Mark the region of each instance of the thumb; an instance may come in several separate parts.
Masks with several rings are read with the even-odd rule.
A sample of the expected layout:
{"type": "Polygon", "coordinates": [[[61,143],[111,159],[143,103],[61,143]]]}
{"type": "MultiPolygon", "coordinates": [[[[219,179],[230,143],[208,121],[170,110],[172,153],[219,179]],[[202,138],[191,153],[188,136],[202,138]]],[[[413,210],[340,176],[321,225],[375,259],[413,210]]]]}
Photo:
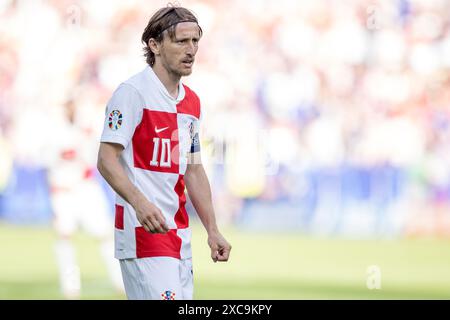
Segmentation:
{"type": "Polygon", "coordinates": [[[217,262],[219,253],[216,247],[217,246],[211,246],[211,257],[214,262],[217,262]]]}

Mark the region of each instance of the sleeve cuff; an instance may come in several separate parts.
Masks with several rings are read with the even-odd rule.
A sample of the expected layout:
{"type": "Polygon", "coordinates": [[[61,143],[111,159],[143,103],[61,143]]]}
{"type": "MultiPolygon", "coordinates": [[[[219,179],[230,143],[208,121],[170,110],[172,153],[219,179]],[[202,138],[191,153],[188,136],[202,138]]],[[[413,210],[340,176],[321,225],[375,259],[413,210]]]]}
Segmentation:
{"type": "Polygon", "coordinates": [[[101,137],[100,142],[116,143],[121,145],[125,148],[124,149],[126,148],[128,144],[128,140],[125,138],[121,136],[113,135],[106,135],[101,137]]]}

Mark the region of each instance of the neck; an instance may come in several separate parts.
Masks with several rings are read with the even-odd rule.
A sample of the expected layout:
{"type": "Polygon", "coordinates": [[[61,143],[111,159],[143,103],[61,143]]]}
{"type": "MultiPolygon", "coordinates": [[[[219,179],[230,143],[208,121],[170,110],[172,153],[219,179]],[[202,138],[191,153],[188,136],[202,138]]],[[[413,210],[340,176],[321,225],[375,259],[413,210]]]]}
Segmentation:
{"type": "Polygon", "coordinates": [[[160,63],[155,63],[152,68],[155,73],[159,79],[163,84],[167,90],[168,92],[173,98],[177,98],[178,96],[179,83],[181,78],[181,76],[175,74],[170,72],[160,63]]]}

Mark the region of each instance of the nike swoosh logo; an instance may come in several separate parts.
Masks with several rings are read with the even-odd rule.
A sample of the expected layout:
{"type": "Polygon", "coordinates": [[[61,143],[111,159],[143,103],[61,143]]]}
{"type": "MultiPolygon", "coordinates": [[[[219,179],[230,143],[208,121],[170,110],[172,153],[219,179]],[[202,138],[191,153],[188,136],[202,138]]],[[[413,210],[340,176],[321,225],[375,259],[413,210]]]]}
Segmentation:
{"type": "Polygon", "coordinates": [[[159,129],[155,126],[155,132],[158,133],[159,133],[169,128],[170,127],[167,127],[159,129]]]}

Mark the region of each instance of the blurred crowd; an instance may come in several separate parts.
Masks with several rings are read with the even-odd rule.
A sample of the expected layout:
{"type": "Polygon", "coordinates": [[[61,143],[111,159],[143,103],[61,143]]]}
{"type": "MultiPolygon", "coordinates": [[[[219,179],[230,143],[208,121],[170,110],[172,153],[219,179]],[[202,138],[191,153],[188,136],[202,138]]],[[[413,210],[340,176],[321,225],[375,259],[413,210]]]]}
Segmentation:
{"type": "MultiPolygon", "coordinates": [[[[218,218],[222,222],[259,230],[297,230],[312,234],[366,236],[450,235],[450,87],[450,2],[446,0],[343,0],[292,1],[288,0],[184,0],[175,3],[190,8],[197,15],[204,31],[192,76],[182,80],[199,94],[204,112],[202,136],[203,158],[212,184],[218,218]]],[[[15,209],[10,204],[22,185],[33,183],[31,179],[44,179],[49,164],[46,152],[58,134],[55,124],[68,100],[75,103],[81,124],[89,134],[86,143],[98,143],[106,104],[112,92],[121,82],[145,67],[140,38],[150,16],[168,1],[1,0],[0,9],[0,216],[9,217],[15,209]]]]}

